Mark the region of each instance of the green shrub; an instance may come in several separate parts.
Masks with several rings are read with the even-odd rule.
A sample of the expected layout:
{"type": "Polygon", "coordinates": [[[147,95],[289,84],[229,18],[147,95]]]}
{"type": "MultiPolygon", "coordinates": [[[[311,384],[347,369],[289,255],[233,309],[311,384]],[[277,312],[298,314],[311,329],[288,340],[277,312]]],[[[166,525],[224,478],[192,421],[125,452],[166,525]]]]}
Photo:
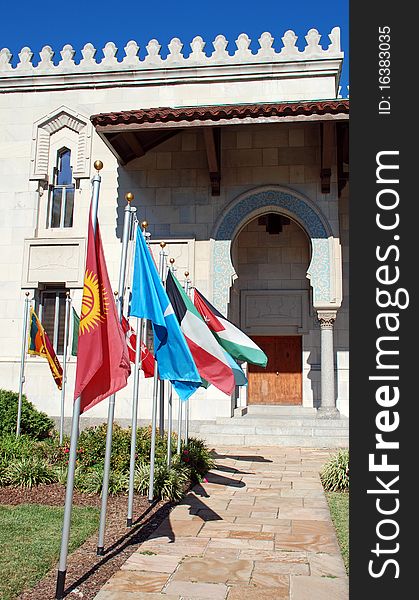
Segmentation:
{"type": "MultiPolygon", "coordinates": [[[[152,430],[151,426],[145,426],[137,429],[136,451],[137,459],[140,460],[148,460],[150,455],[151,447],[151,438],[152,430]]],[[[164,436],[157,435],[156,438],[155,453],[157,458],[164,458],[167,454],[167,432],[164,432],[164,436]]],[[[172,451],[174,452],[176,447],[174,440],[176,439],[173,434],[172,439],[172,451]]]]}
{"type": "MultiPolygon", "coordinates": [[[[75,481],[75,488],[82,492],[90,495],[97,494],[101,494],[103,483],[103,465],[100,464],[88,469],[80,467],[76,470],[75,481]]],[[[108,491],[109,495],[113,495],[127,491],[129,478],[128,473],[119,471],[110,471],[108,491]]]]}
{"type": "MultiPolygon", "coordinates": [[[[29,486],[56,481],[64,485],[67,479],[69,452],[69,439],[66,437],[62,446],[56,433],[43,440],[34,439],[28,435],[22,435],[17,439],[14,432],[0,435],[0,485],[18,485],[29,486]]],[[[166,432],[162,437],[156,436],[155,492],[157,497],[172,500],[177,500],[182,497],[187,481],[199,482],[213,465],[213,460],[208,449],[202,440],[190,438],[187,449],[183,445],[180,456],[176,454],[177,436],[173,434],[170,441],[172,448],[172,467],[168,470],[166,465],[168,436],[166,432]]],[[[75,486],[79,491],[90,494],[101,493],[103,480],[103,466],[105,454],[107,425],[92,427],[81,432],[78,442],[75,480],[75,486]]],[[[115,494],[127,491],[128,487],[131,437],[131,431],[114,424],[113,432],[109,494],[115,494]]],[[[136,489],[144,494],[148,493],[150,467],[149,462],[151,443],[151,426],[137,429],[136,460],[137,464],[136,489]]]]}
{"type": "Polygon", "coordinates": [[[0,459],[4,459],[6,462],[25,457],[32,457],[36,452],[37,442],[28,436],[22,435],[17,438],[15,434],[8,434],[0,435],[0,459]]]}
{"type": "MultiPolygon", "coordinates": [[[[35,439],[41,440],[47,438],[52,432],[54,425],[53,420],[49,418],[46,414],[37,410],[29,400],[23,394],[22,399],[21,432],[35,439]]],[[[11,391],[0,389],[0,436],[7,434],[12,434],[16,432],[17,415],[18,407],[18,394],[11,391]]]]}
{"type": "Polygon", "coordinates": [[[67,481],[68,473],[68,467],[66,466],[57,466],[54,468],[54,472],[57,482],[62,485],[66,485],[67,481]]]}
{"type": "MultiPolygon", "coordinates": [[[[106,444],[107,424],[99,425],[101,426],[88,428],[81,432],[79,439],[78,450],[78,457],[80,464],[86,467],[91,467],[104,462],[106,444]]],[[[129,468],[131,435],[129,429],[124,429],[115,423],[113,426],[111,462],[111,469],[117,471],[122,471],[129,468]]]]}
{"type": "Polygon", "coordinates": [[[9,485],[10,479],[9,481],[8,470],[8,466],[7,462],[3,459],[0,458],[0,487],[3,487],[9,485]]]}
{"type": "Polygon", "coordinates": [[[36,457],[24,457],[13,461],[7,466],[6,473],[10,485],[31,488],[34,486],[41,484],[49,484],[56,481],[56,475],[46,461],[43,460],[36,457]]]}
{"type": "Polygon", "coordinates": [[[35,450],[37,456],[44,459],[53,466],[65,466],[68,460],[69,442],[69,438],[64,437],[63,444],[60,446],[58,434],[54,434],[49,438],[37,443],[35,450]]]}
{"type": "Polygon", "coordinates": [[[328,491],[345,491],[349,490],[349,450],[345,449],[341,450],[331,457],[322,470],[320,475],[323,486],[328,491]]]}
{"type": "Polygon", "coordinates": [[[210,452],[202,440],[195,438],[189,438],[187,448],[182,447],[180,456],[178,460],[180,461],[181,465],[187,468],[189,472],[189,478],[194,483],[201,482],[206,474],[215,464],[210,452]]]}
{"type": "Polygon", "coordinates": [[[166,500],[177,501],[183,497],[188,479],[188,473],[185,471],[166,468],[166,474],[162,481],[161,488],[159,491],[159,497],[166,500]]]}
{"type": "MultiPolygon", "coordinates": [[[[179,468],[172,468],[168,469],[166,464],[162,463],[156,463],[154,474],[154,494],[156,498],[173,501],[177,501],[183,496],[188,479],[188,472],[179,468]]],[[[134,483],[135,489],[144,495],[148,495],[149,489],[150,467],[150,463],[141,463],[136,469],[134,483]]]]}

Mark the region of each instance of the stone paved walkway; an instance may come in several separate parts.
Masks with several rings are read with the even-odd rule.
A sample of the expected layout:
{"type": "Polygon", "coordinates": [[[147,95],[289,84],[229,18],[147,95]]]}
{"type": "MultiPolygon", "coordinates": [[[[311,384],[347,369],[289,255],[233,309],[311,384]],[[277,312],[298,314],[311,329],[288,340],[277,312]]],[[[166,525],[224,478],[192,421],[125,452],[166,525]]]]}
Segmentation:
{"type": "Polygon", "coordinates": [[[208,476],[208,482],[196,486],[152,535],[125,563],[96,596],[96,600],[223,600],[348,600],[348,582],[318,472],[331,452],[301,448],[230,448],[218,449],[216,467],[208,476]]]}

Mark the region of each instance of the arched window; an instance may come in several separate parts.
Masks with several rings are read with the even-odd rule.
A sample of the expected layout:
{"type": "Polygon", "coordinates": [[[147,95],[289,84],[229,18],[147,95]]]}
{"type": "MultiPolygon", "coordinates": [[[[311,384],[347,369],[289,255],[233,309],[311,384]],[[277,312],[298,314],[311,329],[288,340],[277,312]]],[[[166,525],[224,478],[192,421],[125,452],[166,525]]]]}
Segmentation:
{"type": "Polygon", "coordinates": [[[71,151],[67,148],[63,148],[57,152],[57,161],[53,176],[53,183],[50,187],[49,202],[47,221],[47,228],[65,228],[73,226],[74,195],[75,187],[73,182],[71,162],[71,151]]]}

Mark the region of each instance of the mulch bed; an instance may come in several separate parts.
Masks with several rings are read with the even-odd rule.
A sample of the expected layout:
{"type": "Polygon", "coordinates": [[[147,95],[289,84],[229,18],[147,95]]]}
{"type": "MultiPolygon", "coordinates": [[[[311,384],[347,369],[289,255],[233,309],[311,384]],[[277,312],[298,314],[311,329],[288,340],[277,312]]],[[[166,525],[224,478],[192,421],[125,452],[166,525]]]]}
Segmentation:
{"type": "MultiPolygon", "coordinates": [[[[93,600],[103,585],[120,567],[126,560],[168,515],[174,503],[163,501],[156,502],[151,506],[146,497],[135,495],[133,508],[134,524],[132,528],[126,528],[127,495],[119,495],[108,498],[106,531],[105,536],[105,556],[96,556],[97,532],[68,557],[66,584],[66,594],[68,599],[83,598],[83,600],[93,600]]],[[[30,490],[17,488],[0,488],[0,504],[7,505],[30,504],[42,504],[52,506],[64,506],[65,486],[57,484],[39,486],[30,490]]],[[[21,594],[17,600],[53,600],[55,595],[57,567],[55,567],[32,589],[21,594]]],[[[91,496],[75,491],[73,503],[78,506],[89,506],[100,507],[101,500],[98,495],[91,496]]]]}

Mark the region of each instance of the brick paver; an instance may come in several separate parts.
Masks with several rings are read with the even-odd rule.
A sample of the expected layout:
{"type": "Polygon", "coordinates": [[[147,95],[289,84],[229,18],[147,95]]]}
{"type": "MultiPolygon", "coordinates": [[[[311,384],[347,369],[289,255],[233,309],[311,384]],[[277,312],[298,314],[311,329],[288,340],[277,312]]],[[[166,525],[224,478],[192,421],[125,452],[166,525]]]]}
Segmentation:
{"type": "Polygon", "coordinates": [[[195,486],[183,501],[126,562],[96,596],[96,600],[219,600],[348,600],[348,581],[318,473],[331,451],[313,449],[228,447],[217,451],[216,467],[208,476],[208,482],[195,486]]]}

